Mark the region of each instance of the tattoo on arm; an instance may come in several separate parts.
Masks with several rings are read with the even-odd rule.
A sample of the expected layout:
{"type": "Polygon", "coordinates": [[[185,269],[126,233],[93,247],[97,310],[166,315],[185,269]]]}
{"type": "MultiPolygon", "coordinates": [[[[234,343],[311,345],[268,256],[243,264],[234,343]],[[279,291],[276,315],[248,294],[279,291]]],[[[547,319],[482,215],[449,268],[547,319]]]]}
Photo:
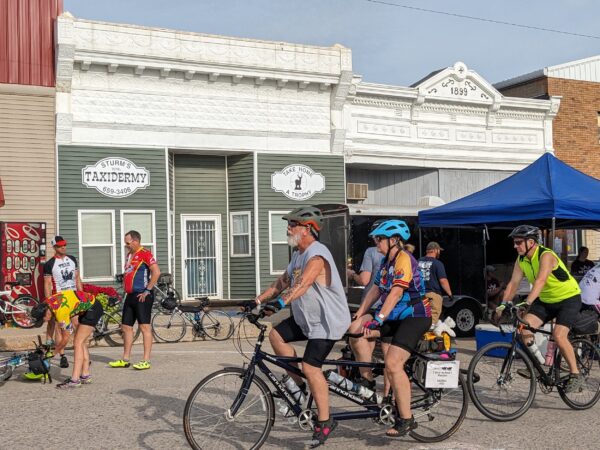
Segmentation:
{"type": "Polygon", "coordinates": [[[304,290],[305,286],[304,277],[301,275],[295,279],[295,281],[293,285],[286,293],[282,295],[282,299],[287,303],[290,301],[300,297],[304,290]]]}

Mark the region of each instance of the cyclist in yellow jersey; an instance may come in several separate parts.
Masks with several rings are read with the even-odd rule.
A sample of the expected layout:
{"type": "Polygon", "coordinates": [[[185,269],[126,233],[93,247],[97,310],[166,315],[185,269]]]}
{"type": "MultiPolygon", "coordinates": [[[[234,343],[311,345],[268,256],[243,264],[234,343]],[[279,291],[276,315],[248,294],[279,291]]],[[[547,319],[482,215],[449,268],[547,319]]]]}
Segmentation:
{"type": "Polygon", "coordinates": [[[72,376],[56,386],[60,389],[68,389],[91,383],[91,377],[89,369],[90,361],[88,346],[89,339],[102,315],[103,309],[99,301],[96,301],[94,295],[79,291],[67,290],[50,296],[43,302],[32,309],[31,316],[36,322],[35,326],[39,327],[44,322],[48,322],[53,316],[60,329],[60,339],[55,348],[56,353],[63,352],[74,329],[72,319],[77,316],[79,323],[76,329],[73,341],[74,351],[74,360],[72,376]]]}
{"type": "MultiPolygon", "coordinates": [[[[513,240],[513,244],[518,254],[514,267],[511,279],[504,293],[503,301],[506,302],[513,298],[524,275],[533,286],[526,299],[527,304],[531,306],[524,318],[533,328],[539,328],[545,323],[556,318],[553,337],[561,353],[569,365],[570,375],[566,388],[567,393],[576,391],[581,387],[582,381],[577,365],[573,348],[568,338],[569,331],[577,318],[581,307],[580,289],[576,280],[572,277],[564,264],[552,250],[539,244],[540,236],[540,230],[536,227],[528,225],[519,225],[509,235],[513,240]]],[[[534,337],[530,331],[524,330],[523,335],[525,342],[529,342],[534,337]]],[[[501,314],[501,310],[495,314],[501,314]]]]}

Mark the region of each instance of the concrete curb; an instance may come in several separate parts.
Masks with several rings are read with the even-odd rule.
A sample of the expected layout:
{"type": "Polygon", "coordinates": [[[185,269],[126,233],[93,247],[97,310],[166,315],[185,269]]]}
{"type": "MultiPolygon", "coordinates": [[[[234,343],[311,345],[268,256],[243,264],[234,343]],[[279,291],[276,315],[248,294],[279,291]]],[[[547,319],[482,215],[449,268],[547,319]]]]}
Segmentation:
{"type": "MultiPolygon", "coordinates": [[[[9,352],[31,350],[35,348],[39,336],[45,341],[46,326],[39,328],[28,329],[16,328],[0,328],[0,352],[9,352]]],[[[211,341],[211,339],[206,337],[195,337],[189,324],[187,324],[186,333],[180,342],[196,342],[211,341]]],[[[241,335],[248,338],[256,338],[258,335],[258,329],[246,321],[241,335]]],[[[90,345],[90,348],[101,347],[109,347],[104,339],[90,345]]],[[[231,339],[237,335],[240,321],[239,317],[232,317],[235,327],[234,334],[231,339]]],[[[141,345],[143,341],[141,335],[133,345],[141,345]]],[[[264,322],[270,331],[272,324],[268,322],[264,322]]],[[[72,349],[72,341],[67,345],[67,349],[72,349]]],[[[155,338],[154,342],[162,342],[155,338]]]]}

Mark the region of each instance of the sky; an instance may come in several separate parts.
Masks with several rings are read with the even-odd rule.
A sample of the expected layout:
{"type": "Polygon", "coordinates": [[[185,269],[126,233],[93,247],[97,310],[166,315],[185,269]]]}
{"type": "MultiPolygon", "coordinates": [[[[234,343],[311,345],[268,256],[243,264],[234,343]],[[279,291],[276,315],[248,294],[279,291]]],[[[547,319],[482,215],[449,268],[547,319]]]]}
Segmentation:
{"type": "Polygon", "coordinates": [[[457,61],[461,61],[492,83],[517,76],[549,66],[600,55],[600,0],[379,0],[64,0],[64,9],[80,18],[229,36],[323,46],[341,44],[352,50],[353,71],[366,82],[403,86],[409,86],[434,70],[451,66],[457,61]],[[506,22],[530,27],[556,30],[562,33],[498,24],[490,21],[506,22]],[[467,19],[456,15],[476,17],[487,21],[467,19]],[[446,13],[440,14],[410,8],[419,8],[446,13]],[[568,32],[592,37],[573,36],[568,32]]]}

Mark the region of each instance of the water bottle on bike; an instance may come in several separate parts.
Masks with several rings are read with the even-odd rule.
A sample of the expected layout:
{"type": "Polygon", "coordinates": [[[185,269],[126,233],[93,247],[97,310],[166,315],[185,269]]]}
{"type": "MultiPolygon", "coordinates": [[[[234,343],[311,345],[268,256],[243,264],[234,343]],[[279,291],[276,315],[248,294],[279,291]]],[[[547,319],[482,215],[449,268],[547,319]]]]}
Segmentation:
{"type": "Polygon", "coordinates": [[[545,364],[545,358],[542,354],[534,340],[532,339],[527,345],[529,349],[535,357],[540,363],[541,364],[545,364]]]}
{"type": "MultiPolygon", "coordinates": [[[[306,398],[303,391],[289,375],[285,375],[282,379],[282,383],[283,383],[286,389],[292,396],[296,402],[302,405],[305,402],[306,398]]],[[[288,416],[291,411],[288,405],[283,401],[278,401],[277,404],[280,413],[284,416],[288,416]]]]}
{"type": "Polygon", "coordinates": [[[380,405],[382,401],[382,397],[378,394],[377,394],[372,390],[358,383],[354,383],[350,380],[340,375],[336,372],[332,370],[328,370],[325,374],[326,379],[330,382],[345,390],[353,392],[357,394],[361,397],[367,400],[374,401],[380,405]]]}

